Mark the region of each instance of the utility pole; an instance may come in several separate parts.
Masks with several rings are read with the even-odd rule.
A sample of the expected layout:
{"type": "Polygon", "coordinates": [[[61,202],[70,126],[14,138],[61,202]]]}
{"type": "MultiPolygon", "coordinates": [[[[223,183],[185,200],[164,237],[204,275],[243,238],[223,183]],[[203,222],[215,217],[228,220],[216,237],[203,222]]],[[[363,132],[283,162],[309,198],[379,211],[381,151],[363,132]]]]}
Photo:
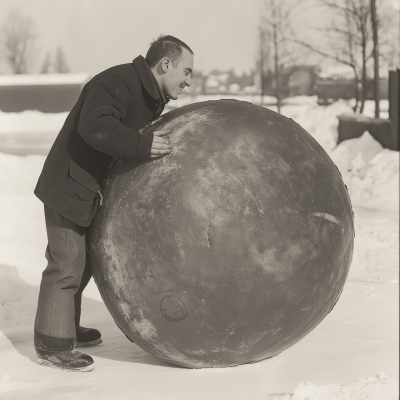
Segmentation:
{"type": "Polygon", "coordinates": [[[370,0],[371,12],[371,18],[373,33],[373,46],[374,68],[374,89],[375,111],[375,118],[379,118],[380,111],[379,106],[380,97],[379,88],[380,79],[379,78],[379,50],[377,24],[376,4],[375,0],[370,0]]]}
{"type": "Polygon", "coordinates": [[[265,61],[266,53],[265,55],[266,39],[266,32],[263,26],[259,26],[259,41],[260,41],[259,45],[260,55],[259,53],[260,58],[259,63],[260,61],[260,76],[261,96],[261,105],[264,105],[265,85],[265,61]]]}

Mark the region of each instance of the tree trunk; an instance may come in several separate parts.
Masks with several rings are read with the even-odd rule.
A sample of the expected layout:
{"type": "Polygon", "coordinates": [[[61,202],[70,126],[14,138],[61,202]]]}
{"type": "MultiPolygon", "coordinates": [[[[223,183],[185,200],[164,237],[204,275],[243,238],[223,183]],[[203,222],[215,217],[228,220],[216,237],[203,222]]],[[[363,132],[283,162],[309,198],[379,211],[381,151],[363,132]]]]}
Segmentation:
{"type": "Polygon", "coordinates": [[[354,108],[353,106],[353,111],[356,113],[358,109],[359,99],[359,79],[356,67],[354,66],[352,66],[354,73],[354,89],[355,103],[356,101],[354,108]]]}
{"type": "Polygon", "coordinates": [[[266,53],[265,55],[266,38],[266,34],[262,27],[259,28],[260,51],[260,75],[261,97],[261,105],[264,105],[265,87],[265,61],[266,53]]]}
{"type": "Polygon", "coordinates": [[[364,108],[367,92],[367,81],[366,60],[366,42],[365,37],[363,37],[362,42],[362,78],[361,76],[362,83],[361,100],[360,113],[362,114],[364,110],[364,108]]]}
{"type": "Polygon", "coordinates": [[[374,68],[374,89],[375,111],[375,118],[379,118],[380,113],[379,104],[380,100],[379,75],[379,59],[378,42],[377,19],[376,8],[376,4],[375,0],[371,0],[371,18],[373,33],[373,46],[374,68]]]}
{"type": "Polygon", "coordinates": [[[277,36],[277,28],[278,27],[274,26],[274,33],[273,31],[274,39],[274,57],[275,79],[275,87],[276,93],[275,93],[277,101],[277,110],[279,114],[281,112],[281,108],[280,87],[280,79],[279,62],[279,58],[278,49],[279,51],[277,36]]]}
{"type": "Polygon", "coordinates": [[[260,76],[261,94],[261,105],[264,105],[265,85],[265,81],[264,68],[264,62],[263,58],[264,56],[262,51],[261,55],[260,66],[260,76]]]}

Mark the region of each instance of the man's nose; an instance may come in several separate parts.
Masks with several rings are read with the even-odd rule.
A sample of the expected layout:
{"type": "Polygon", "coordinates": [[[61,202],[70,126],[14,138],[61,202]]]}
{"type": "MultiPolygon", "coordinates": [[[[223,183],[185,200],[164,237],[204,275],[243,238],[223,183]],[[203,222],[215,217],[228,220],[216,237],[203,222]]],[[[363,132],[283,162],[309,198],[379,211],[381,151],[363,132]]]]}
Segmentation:
{"type": "Polygon", "coordinates": [[[185,82],[186,86],[191,86],[191,75],[190,75],[186,78],[185,82]]]}

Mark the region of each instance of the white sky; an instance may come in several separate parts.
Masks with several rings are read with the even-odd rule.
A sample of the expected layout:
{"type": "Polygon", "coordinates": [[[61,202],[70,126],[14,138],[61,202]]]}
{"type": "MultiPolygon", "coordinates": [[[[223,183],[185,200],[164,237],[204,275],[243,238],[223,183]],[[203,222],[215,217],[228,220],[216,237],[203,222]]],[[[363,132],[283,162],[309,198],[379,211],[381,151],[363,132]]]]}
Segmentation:
{"type": "MultiPolygon", "coordinates": [[[[13,8],[34,19],[37,36],[37,48],[33,72],[39,72],[47,51],[54,53],[58,45],[64,50],[71,72],[87,72],[94,74],[114,65],[129,62],[139,54],[145,56],[150,42],[160,34],[170,34],[179,38],[189,45],[195,53],[195,69],[208,70],[215,68],[224,69],[234,68],[237,72],[250,71],[255,65],[256,44],[261,0],[0,0],[0,25],[6,17],[9,9],[13,8]]],[[[329,18],[327,14],[323,14],[318,10],[300,6],[295,13],[296,29],[303,38],[307,36],[305,27],[317,24],[324,26],[329,18]]],[[[294,54],[299,62],[310,62],[310,56],[304,60],[304,54],[294,54]]],[[[10,73],[5,63],[0,60],[0,73],[10,73]]],[[[304,4],[309,4],[309,0],[303,0],[304,4]]]]}
{"type": "MultiPolygon", "coordinates": [[[[195,53],[195,68],[208,69],[216,68],[225,69],[233,67],[237,72],[248,71],[254,66],[260,0],[0,0],[0,20],[4,20],[10,7],[16,9],[34,20],[37,33],[37,50],[35,71],[40,69],[47,51],[54,51],[57,46],[62,46],[72,72],[86,72],[95,73],[116,64],[129,62],[139,54],[145,55],[150,42],[160,34],[170,34],[179,38],[189,45],[195,53]]],[[[0,72],[7,72],[4,61],[0,67],[0,72]]]]}

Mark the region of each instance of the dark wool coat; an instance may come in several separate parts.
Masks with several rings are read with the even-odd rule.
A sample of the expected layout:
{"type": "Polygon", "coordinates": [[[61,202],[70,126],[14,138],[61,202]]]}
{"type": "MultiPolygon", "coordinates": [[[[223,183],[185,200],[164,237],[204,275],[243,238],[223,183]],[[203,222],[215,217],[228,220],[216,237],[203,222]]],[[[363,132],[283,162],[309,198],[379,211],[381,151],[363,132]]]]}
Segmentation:
{"type": "Polygon", "coordinates": [[[48,207],[79,225],[88,226],[101,201],[101,183],[107,166],[116,158],[149,159],[153,137],[152,133],[139,135],[139,129],[161,114],[165,105],[154,77],[144,58],[139,55],[132,63],[115,66],[93,77],[84,87],[77,102],[67,118],[48,155],[34,193],[48,207]]]}

